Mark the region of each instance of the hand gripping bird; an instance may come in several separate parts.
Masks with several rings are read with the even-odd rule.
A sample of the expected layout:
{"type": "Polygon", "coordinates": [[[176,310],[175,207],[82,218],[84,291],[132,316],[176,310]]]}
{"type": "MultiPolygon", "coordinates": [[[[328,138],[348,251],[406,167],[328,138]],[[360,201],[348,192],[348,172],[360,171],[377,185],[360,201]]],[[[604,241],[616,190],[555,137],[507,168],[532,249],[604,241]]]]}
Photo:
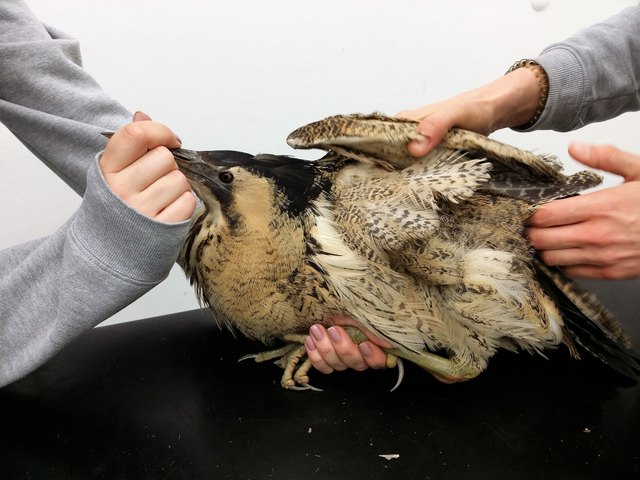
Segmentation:
{"type": "MultiPolygon", "coordinates": [[[[310,361],[305,359],[304,340],[310,326],[337,315],[350,316],[362,328],[394,345],[388,352],[389,365],[397,357],[413,362],[444,382],[466,381],[482,372],[498,349],[538,351],[564,344],[575,358],[582,347],[629,376],[637,377],[640,364],[626,349],[630,341],[616,320],[594,297],[556,269],[540,262],[523,235],[523,224],[539,204],[600,184],[602,178],[587,170],[566,177],[553,157],[536,155],[461,129],[452,129],[437,148],[423,158],[415,159],[407,151],[407,142],[420,138],[414,121],[381,115],[336,115],[293,131],[286,141],[294,148],[319,148],[329,152],[316,162],[281,156],[225,151],[172,150],[179,167],[203,203],[180,254],[179,262],[204,303],[210,307],[218,321],[267,344],[280,339],[285,347],[256,355],[257,362],[275,358],[285,370],[280,384],[285,388],[308,388],[310,361]]],[[[365,339],[352,330],[356,342],[365,339]]]]}

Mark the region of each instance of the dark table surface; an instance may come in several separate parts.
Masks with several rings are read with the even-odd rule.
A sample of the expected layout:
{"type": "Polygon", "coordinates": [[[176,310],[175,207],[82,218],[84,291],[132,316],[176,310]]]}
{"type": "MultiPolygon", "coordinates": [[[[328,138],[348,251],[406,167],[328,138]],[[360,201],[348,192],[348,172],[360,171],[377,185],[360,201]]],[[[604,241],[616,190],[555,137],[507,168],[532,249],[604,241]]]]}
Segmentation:
{"type": "MultiPolygon", "coordinates": [[[[272,364],[237,363],[238,357],[261,349],[261,345],[240,339],[218,329],[205,311],[194,311],[94,329],[82,336],[39,370],[0,391],[0,479],[370,479],[625,479],[640,478],[640,387],[614,374],[594,359],[570,360],[563,351],[552,352],[547,359],[527,354],[499,353],[482,376],[464,384],[442,385],[418,368],[408,365],[404,383],[393,393],[388,393],[395,380],[395,371],[348,372],[326,376],[315,372],[311,382],[325,390],[320,393],[283,391],[279,385],[280,370],[272,364]]],[[[640,323],[637,319],[640,291],[637,282],[596,283],[589,284],[627,326],[636,343],[640,345],[640,323]]]]}

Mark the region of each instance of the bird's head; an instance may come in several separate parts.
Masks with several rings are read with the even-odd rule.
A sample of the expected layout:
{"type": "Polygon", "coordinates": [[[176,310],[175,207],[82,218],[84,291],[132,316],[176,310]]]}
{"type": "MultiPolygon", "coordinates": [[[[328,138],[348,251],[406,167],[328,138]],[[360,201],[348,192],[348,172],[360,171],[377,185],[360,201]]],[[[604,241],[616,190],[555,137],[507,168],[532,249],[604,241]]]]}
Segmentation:
{"type": "Polygon", "coordinates": [[[234,151],[206,151],[200,152],[176,148],[173,153],[179,168],[188,179],[192,187],[216,223],[225,223],[232,229],[244,224],[268,221],[270,217],[283,214],[295,218],[308,208],[311,200],[319,194],[322,188],[317,179],[318,175],[312,162],[287,157],[271,155],[255,155],[234,151]]]}

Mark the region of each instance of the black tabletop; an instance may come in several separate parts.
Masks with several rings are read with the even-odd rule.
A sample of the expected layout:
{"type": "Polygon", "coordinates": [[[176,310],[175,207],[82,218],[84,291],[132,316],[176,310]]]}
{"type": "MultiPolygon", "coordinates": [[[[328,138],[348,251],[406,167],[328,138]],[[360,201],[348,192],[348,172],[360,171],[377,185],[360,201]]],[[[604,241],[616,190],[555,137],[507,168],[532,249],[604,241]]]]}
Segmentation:
{"type": "MultiPolygon", "coordinates": [[[[640,387],[613,373],[594,359],[570,360],[564,351],[551,352],[548,359],[528,354],[499,353],[480,377],[464,384],[443,385],[409,364],[403,384],[393,393],[388,392],[395,382],[395,371],[346,372],[327,376],[314,372],[311,383],[324,389],[322,393],[283,391],[279,385],[280,370],[275,365],[236,361],[240,356],[262,349],[261,345],[238,338],[216,327],[207,312],[197,310],[163,317],[97,328],[82,336],[36,372],[0,391],[0,479],[413,479],[640,479],[640,387]]],[[[636,343],[640,345],[638,282],[595,283],[590,285],[627,326],[636,343]]]]}

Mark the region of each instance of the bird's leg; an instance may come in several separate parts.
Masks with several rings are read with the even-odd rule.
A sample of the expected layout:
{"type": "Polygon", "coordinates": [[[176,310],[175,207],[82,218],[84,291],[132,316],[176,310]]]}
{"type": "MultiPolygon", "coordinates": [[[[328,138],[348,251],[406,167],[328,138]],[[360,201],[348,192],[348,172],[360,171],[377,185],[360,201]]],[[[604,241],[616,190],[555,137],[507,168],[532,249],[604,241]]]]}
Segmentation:
{"type": "MultiPolygon", "coordinates": [[[[362,343],[368,340],[368,338],[365,333],[361,330],[355,327],[349,326],[344,327],[345,331],[349,334],[353,341],[358,344],[362,343]]],[[[396,368],[398,361],[398,357],[390,350],[385,350],[386,356],[386,368],[396,368]]]]}
{"type": "MultiPolygon", "coordinates": [[[[393,350],[385,350],[386,358],[386,368],[398,368],[398,378],[395,385],[390,391],[393,392],[401,384],[404,377],[404,366],[401,358],[399,358],[393,350]]],[[[369,339],[360,329],[350,326],[344,327],[346,331],[354,341],[359,344],[369,339]]]]}
{"type": "Polygon", "coordinates": [[[390,351],[390,352],[415,364],[432,374],[435,378],[444,383],[455,383],[470,380],[480,374],[484,370],[481,366],[471,362],[461,362],[456,357],[448,358],[434,354],[425,351],[418,354],[404,350],[396,349],[390,351]]]}

